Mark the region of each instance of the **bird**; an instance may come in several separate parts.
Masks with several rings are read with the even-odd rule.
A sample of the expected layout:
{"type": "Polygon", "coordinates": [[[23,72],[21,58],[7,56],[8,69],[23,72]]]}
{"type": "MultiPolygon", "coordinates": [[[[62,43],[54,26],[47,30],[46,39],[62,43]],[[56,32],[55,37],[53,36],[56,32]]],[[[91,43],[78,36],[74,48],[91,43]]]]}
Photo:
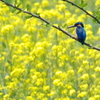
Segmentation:
{"type": "Polygon", "coordinates": [[[75,32],[77,36],[76,39],[81,42],[82,46],[83,45],[86,38],[86,32],[84,28],[84,26],[82,22],[78,22],[73,25],[68,27],[69,28],[76,27],[76,28],[75,32]]]}

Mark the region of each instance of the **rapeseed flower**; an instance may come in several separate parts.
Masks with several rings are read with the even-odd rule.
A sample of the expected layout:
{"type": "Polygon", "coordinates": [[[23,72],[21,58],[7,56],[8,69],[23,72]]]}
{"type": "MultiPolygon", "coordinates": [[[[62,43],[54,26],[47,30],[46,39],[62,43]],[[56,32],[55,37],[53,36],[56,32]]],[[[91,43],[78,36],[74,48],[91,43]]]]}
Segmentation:
{"type": "Polygon", "coordinates": [[[53,82],[54,85],[57,86],[63,85],[62,81],[61,83],[59,79],[55,79],[53,82]]]}
{"type": "Polygon", "coordinates": [[[100,67],[98,66],[94,69],[96,72],[100,72],[100,67]]]}
{"type": "Polygon", "coordinates": [[[3,26],[1,30],[1,34],[5,35],[8,34],[9,34],[14,32],[14,28],[13,25],[5,25],[7,26],[3,26]]]}
{"type": "Polygon", "coordinates": [[[3,100],[5,100],[9,99],[10,95],[9,94],[5,94],[3,97],[3,100]]]}
{"type": "Polygon", "coordinates": [[[36,100],[31,96],[27,96],[26,99],[27,100],[36,100]]]}
{"type": "Polygon", "coordinates": [[[87,92],[80,92],[78,95],[79,98],[83,98],[83,97],[87,96],[87,92]]]}
{"type": "Polygon", "coordinates": [[[51,91],[48,95],[49,97],[53,97],[56,93],[55,91],[51,91]]]}
{"type": "Polygon", "coordinates": [[[58,10],[59,11],[64,11],[66,9],[66,5],[64,4],[59,4],[61,5],[56,5],[56,7],[58,10]]]}
{"type": "Polygon", "coordinates": [[[48,7],[49,5],[49,4],[48,0],[43,0],[42,3],[43,8],[44,7],[48,7]]]}
{"type": "Polygon", "coordinates": [[[81,79],[85,80],[89,80],[89,75],[90,74],[86,73],[82,75],[81,78],[81,79]]]}
{"type": "Polygon", "coordinates": [[[95,97],[90,97],[89,100],[95,100],[95,97]]]}
{"type": "Polygon", "coordinates": [[[88,84],[82,84],[84,85],[80,85],[80,89],[83,90],[87,90],[88,88],[88,84]]]}
{"type": "Polygon", "coordinates": [[[49,91],[50,90],[50,86],[43,86],[43,90],[45,91],[49,91]]]}
{"type": "Polygon", "coordinates": [[[95,5],[98,6],[100,5],[100,1],[98,0],[96,0],[95,5]]]}
{"type": "Polygon", "coordinates": [[[76,91],[73,89],[74,90],[70,90],[69,93],[70,96],[75,96],[76,95],[76,91]]]}

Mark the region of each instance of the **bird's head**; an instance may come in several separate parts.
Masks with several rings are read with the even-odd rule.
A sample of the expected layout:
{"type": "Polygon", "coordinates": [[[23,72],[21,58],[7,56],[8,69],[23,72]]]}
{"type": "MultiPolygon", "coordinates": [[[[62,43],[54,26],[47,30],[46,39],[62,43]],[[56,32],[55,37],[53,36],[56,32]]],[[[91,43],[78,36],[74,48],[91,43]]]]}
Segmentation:
{"type": "Polygon", "coordinates": [[[82,22],[78,22],[73,25],[68,27],[69,28],[80,26],[84,28],[84,26],[82,22]]]}

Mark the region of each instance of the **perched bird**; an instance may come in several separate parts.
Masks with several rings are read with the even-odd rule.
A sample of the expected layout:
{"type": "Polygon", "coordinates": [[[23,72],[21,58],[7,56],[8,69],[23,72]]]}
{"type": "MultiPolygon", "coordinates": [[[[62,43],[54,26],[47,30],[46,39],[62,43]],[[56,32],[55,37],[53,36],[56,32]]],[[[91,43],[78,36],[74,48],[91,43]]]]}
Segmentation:
{"type": "Polygon", "coordinates": [[[82,44],[83,45],[86,38],[86,31],[84,30],[84,26],[82,22],[78,22],[73,25],[68,27],[69,28],[76,27],[76,33],[77,37],[76,37],[82,44]]]}

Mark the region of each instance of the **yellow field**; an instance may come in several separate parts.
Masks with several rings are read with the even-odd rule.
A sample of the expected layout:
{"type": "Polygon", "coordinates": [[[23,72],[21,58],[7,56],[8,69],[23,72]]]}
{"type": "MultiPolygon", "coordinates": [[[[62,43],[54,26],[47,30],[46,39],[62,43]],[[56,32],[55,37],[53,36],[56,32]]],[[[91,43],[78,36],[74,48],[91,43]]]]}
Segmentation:
{"type": "MultiPolygon", "coordinates": [[[[93,50],[84,45],[82,45],[78,42],[72,39],[63,33],[47,25],[43,22],[36,18],[29,18],[28,19],[29,15],[22,13],[17,14],[18,10],[13,12],[14,9],[7,7],[4,3],[0,2],[0,100],[100,100],[100,51],[93,50]]],[[[72,25],[78,21],[84,22],[87,35],[86,42],[97,47],[100,47],[100,30],[97,26],[94,31],[93,22],[87,24],[87,20],[92,19],[84,13],[78,9],[59,0],[43,0],[41,1],[36,1],[32,5],[30,1],[25,2],[31,5],[30,12],[40,14],[40,16],[51,22],[51,23],[59,26],[67,31],[74,36],[74,29],[68,29],[65,27],[72,25]],[[75,13],[70,12],[74,10],[75,13]],[[95,31],[97,33],[92,33],[95,31]]],[[[95,2],[96,6],[100,5],[99,1],[95,2]]],[[[23,4],[18,7],[23,8],[23,4]]]]}

